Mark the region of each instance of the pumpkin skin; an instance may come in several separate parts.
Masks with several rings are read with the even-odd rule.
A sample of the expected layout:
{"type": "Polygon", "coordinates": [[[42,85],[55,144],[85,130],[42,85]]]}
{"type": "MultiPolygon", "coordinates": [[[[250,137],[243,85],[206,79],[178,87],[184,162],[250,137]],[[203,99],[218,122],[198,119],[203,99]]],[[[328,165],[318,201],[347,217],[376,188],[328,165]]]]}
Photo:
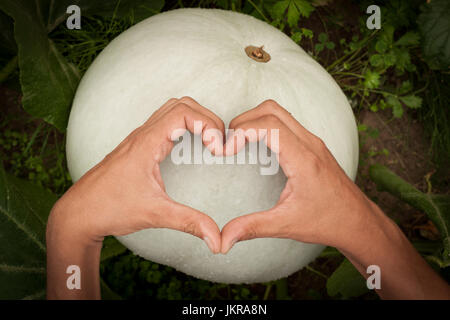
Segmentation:
{"type": "MultiPolygon", "coordinates": [[[[355,119],[347,99],[337,84],[326,71],[286,35],[268,24],[244,14],[214,9],[179,9],[156,15],[137,24],[112,41],[95,60],[84,76],[77,90],[70,116],[67,134],[67,158],[70,174],[75,181],[112,151],[131,131],[145,122],[151,114],[172,97],[190,96],[217,114],[228,125],[232,118],[268,99],[273,99],[285,108],[305,127],[323,140],[350,179],[355,179],[358,160],[358,139],[355,119]],[[265,63],[252,60],[244,51],[248,45],[263,46],[271,59],[265,63]]],[[[323,249],[323,245],[307,244],[288,239],[265,238],[239,242],[226,255],[212,254],[202,240],[188,234],[168,229],[146,229],[117,239],[136,254],[155,262],[171,266],[187,274],[207,280],[226,283],[247,283],[271,281],[290,275],[313,260],[323,249]]],[[[161,171],[168,195],[174,200],[197,209],[211,216],[221,229],[228,221],[238,216],[271,208],[277,201],[286,181],[281,169],[276,175],[261,175],[257,164],[209,165],[175,165],[169,157],[161,163],[161,171]]]]}

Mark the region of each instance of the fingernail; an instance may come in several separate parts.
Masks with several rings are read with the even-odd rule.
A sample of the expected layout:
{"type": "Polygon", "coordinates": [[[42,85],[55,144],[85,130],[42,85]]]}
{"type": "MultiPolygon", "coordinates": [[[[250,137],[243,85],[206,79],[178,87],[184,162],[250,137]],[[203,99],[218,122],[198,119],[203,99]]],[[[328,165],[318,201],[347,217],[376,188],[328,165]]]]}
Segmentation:
{"type": "Polygon", "coordinates": [[[237,238],[236,238],[232,240],[230,245],[228,249],[224,252],[224,254],[228,253],[234,245],[238,240],[237,238]]]}
{"type": "Polygon", "coordinates": [[[204,240],[205,242],[209,248],[211,252],[215,254],[216,253],[214,249],[214,247],[211,240],[207,237],[205,235],[204,240]]]}

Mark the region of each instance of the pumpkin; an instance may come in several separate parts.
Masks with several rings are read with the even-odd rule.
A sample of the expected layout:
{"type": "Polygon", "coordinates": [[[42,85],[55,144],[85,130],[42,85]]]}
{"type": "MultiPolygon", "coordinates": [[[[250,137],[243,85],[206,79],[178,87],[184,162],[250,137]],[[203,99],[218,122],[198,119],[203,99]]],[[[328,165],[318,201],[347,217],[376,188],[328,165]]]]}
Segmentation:
{"type": "MultiPolygon", "coordinates": [[[[356,174],[358,159],[358,140],[355,119],[346,97],[331,76],[301,48],[283,33],[266,23],[244,14],[214,9],[178,9],[153,16],[128,29],[110,43],[94,61],[84,76],[77,90],[70,116],[67,134],[67,158],[70,174],[75,181],[112,151],[131,131],[145,122],[151,114],[172,97],[190,96],[222,118],[226,126],[232,118],[268,99],[273,99],[285,108],[305,127],[323,140],[347,175],[354,180],[356,174]]],[[[265,282],[288,276],[313,260],[323,249],[323,245],[307,244],[288,239],[265,238],[239,242],[226,254],[212,254],[202,240],[189,234],[167,229],[148,229],[117,238],[137,255],[155,262],[167,265],[192,276],[212,281],[226,283],[242,283],[265,282]]],[[[200,210],[213,218],[220,228],[237,216],[271,208],[277,201],[286,181],[281,168],[276,175],[260,175],[260,164],[174,164],[168,156],[161,164],[161,171],[168,195],[174,200],[200,210]]]]}

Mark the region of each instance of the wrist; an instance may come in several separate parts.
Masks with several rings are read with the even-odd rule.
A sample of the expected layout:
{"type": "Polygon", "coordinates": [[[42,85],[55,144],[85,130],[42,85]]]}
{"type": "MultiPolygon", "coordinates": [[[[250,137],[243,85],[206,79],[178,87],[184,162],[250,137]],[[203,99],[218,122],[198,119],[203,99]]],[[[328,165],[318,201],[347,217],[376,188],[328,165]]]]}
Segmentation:
{"type": "Polygon", "coordinates": [[[64,199],[60,199],[54,206],[51,211],[48,220],[46,233],[47,241],[60,241],[86,247],[97,247],[101,248],[104,237],[93,233],[88,221],[84,216],[82,211],[80,211],[67,205],[64,199]]]}
{"type": "Polygon", "coordinates": [[[356,224],[352,235],[344,245],[338,248],[343,254],[359,262],[364,266],[371,265],[370,261],[374,258],[384,255],[384,252],[391,251],[392,247],[403,242],[404,236],[399,227],[387,216],[383,212],[375,203],[367,199],[367,208],[358,212],[358,217],[355,222],[356,224]]]}

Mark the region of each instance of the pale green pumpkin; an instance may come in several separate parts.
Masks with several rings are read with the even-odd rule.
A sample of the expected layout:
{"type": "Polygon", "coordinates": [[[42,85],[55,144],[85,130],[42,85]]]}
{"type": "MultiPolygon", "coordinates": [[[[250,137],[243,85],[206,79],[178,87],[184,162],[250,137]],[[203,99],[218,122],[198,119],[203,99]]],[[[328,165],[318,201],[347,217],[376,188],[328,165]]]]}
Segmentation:
{"type": "MultiPolygon", "coordinates": [[[[134,129],[143,123],[155,110],[172,97],[190,96],[222,118],[227,126],[232,118],[268,99],[274,99],[289,111],[306,128],[322,139],[350,178],[355,179],[358,160],[358,138],[354,116],[345,95],[327,72],[286,35],[266,23],[249,16],[228,11],[208,9],[179,9],[154,16],[129,29],[109,44],[94,62],[83,78],[77,91],[70,117],[67,138],[67,154],[70,173],[75,181],[111,151],[134,129]],[[258,46],[264,46],[263,52],[254,51],[258,46]]],[[[170,266],[195,277],[219,282],[236,283],[264,282],[287,276],[312,261],[324,249],[322,245],[306,244],[286,239],[257,239],[237,243],[227,255],[213,255],[201,239],[178,231],[163,229],[148,229],[118,239],[137,254],[147,259],[170,266]]],[[[175,165],[168,157],[161,165],[162,174],[168,194],[175,200],[200,210],[211,216],[221,228],[234,217],[272,207],[277,201],[286,180],[281,170],[275,175],[260,175],[259,165],[175,165]]]]}

